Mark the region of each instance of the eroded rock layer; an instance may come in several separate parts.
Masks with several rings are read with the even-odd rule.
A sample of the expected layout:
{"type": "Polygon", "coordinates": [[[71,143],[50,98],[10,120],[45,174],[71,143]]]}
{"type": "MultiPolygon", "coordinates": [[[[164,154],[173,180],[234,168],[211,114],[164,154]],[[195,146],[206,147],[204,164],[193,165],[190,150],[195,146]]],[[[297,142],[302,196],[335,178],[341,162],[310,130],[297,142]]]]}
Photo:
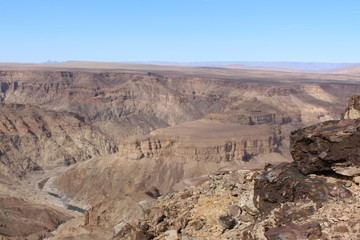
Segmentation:
{"type": "MultiPolygon", "coordinates": [[[[312,124],[320,119],[329,119],[340,115],[343,104],[346,98],[356,93],[360,88],[356,85],[343,84],[339,81],[331,83],[314,83],[312,76],[303,76],[266,72],[259,74],[258,72],[236,71],[223,75],[210,71],[205,73],[195,67],[192,72],[161,71],[157,72],[118,70],[100,71],[65,69],[45,70],[14,70],[0,71],[0,102],[30,104],[48,109],[74,112],[84,117],[85,121],[96,126],[110,137],[118,141],[129,135],[145,134],[155,129],[188,121],[199,119],[212,112],[223,112],[226,116],[232,111],[236,111],[225,121],[252,123],[300,121],[306,124],[312,124]],[[260,114],[253,110],[246,111],[247,107],[256,104],[243,102],[256,98],[262,102],[268,104],[268,110],[260,114]]],[[[208,119],[223,121],[223,117],[209,115],[208,119]]]]}
{"type": "Polygon", "coordinates": [[[23,178],[28,172],[37,171],[62,165],[69,165],[78,162],[90,159],[90,158],[116,152],[118,147],[108,138],[83,121],[83,118],[76,114],[65,112],[57,112],[49,110],[44,110],[38,107],[28,105],[16,104],[0,104],[0,174],[7,178],[14,177],[23,178]]]}

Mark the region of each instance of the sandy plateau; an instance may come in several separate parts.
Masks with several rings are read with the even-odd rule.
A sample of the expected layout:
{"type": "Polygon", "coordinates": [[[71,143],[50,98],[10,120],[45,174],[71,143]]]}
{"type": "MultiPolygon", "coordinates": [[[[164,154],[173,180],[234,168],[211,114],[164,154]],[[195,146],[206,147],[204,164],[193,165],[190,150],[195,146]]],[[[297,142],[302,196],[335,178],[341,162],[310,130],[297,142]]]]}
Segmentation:
{"type": "MultiPolygon", "coordinates": [[[[290,149],[290,133],[296,129],[326,121],[347,118],[357,118],[360,113],[356,109],[357,100],[344,112],[347,99],[360,92],[360,79],[355,68],[333,73],[311,73],[251,70],[222,68],[79,62],[69,62],[60,64],[0,66],[0,240],[39,239],[180,239],[180,230],[184,230],[185,239],[205,239],[206,235],[213,233],[220,238],[231,239],[240,239],[238,233],[224,235],[230,228],[225,216],[218,227],[216,221],[243,192],[250,195],[245,199],[251,208],[238,215],[249,229],[238,228],[250,235],[249,228],[256,229],[256,234],[264,235],[264,231],[252,226],[255,208],[251,196],[257,175],[264,174],[261,169],[266,165],[293,161],[290,149]],[[160,223],[164,220],[168,227],[176,223],[171,219],[180,212],[184,213],[190,212],[201,219],[190,218],[191,227],[179,227],[175,232],[168,232],[160,223]],[[161,207],[164,203],[176,209],[189,207],[184,199],[191,198],[190,191],[196,202],[193,211],[180,209],[177,214],[163,213],[161,207]],[[239,184],[240,192],[232,195],[232,188],[221,184],[234,178],[242,179],[243,189],[239,184]],[[137,231],[144,226],[134,224],[140,220],[150,226],[148,231],[137,231]],[[159,222],[152,222],[160,212],[165,217],[159,222]],[[210,208],[208,222],[202,212],[210,208]],[[172,197],[181,198],[178,205],[171,201],[172,197]],[[194,235],[193,227],[205,230],[194,235]],[[223,209],[215,209],[214,202],[223,205],[223,209]],[[230,198],[221,198],[223,194],[231,194],[230,198]],[[214,192],[217,187],[221,192],[214,192]]],[[[263,216],[260,220],[264,223],[272,220],[263,216]]]]}

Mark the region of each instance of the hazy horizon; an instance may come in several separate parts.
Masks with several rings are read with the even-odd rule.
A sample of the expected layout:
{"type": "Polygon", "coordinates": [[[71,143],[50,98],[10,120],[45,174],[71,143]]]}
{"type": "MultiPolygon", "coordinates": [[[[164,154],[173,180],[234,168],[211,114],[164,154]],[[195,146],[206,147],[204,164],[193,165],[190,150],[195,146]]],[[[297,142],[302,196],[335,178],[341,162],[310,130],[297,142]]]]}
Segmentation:
{"type": "Polygon", "coordinates": [[[123,62],[141,61],[146,62],[207,62],[238,61],[261,62],[316,62],[339,63],[360,63],[360,49],[357,45],[360,41],[360,34],[357,30],[360,19],[358,12],[360,2],[354,0],[344,1],[306,0],[302,1],[266,0],[245,1],[229,0],[224,1],[214,0],[196,0],[170,1],[162,0],[148,1],[144,0],[130,1],[77,1],[13,0],[0,3],[0,29],[5,35],[0,40],[1,51],[0,62],[15,62],[36,63],[43,62],[49,59],[62,62],[72,60],[80,61],[123,62]]]}
{"type": "Polygon", "coordinates": [[[111,65],[113,68],[124,67],[120,64],[150,65],[159,66],[169,66],[200,67],[220,68],[266,70],[283,71],[294,72],[292,71],[309,72],[336,72],[360,66],[360,63],[340,63],[318,62],[277,62],[271,61],[267,62],[247,61],[216,61],[194,62],[176,62],[154,61],[135,61],[113,62],[85,61],[59,61],[47,60],[49,61],[37,63],[5,62],[0,62],[3,67],[11,66],[34,65],[38,65],[43,66],[47,65],[53,67],[69,67],[69,66],[85,68],[90,68],[96,66],[104,66],[107,68],[111,65]]]}

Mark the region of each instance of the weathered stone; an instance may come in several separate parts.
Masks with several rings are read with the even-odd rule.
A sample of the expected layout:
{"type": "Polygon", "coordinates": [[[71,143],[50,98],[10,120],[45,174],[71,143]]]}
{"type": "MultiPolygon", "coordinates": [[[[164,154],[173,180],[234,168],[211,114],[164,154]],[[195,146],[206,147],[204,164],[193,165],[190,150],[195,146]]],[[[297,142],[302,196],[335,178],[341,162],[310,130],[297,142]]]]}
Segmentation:
{"type": "Polygon", "coordinates": [[[235,188],[231,191],[231,195],[236,197],[240,195],[241,194],[241,190],[237,188],[235,188]]]}
{"type": "Polygon", "coordinates": [[[234,204],[230,206],[229,209],[229,214],[234,217],[236,217],[240,215],[242,211],[240,207],[238,205],[234,204]]]}
{"type": "Polygon", "coordinates": [[[257,215],[259,212],[259,210],[252,204],[254,203],[248,203],[250,204],[246,204],[242,206],[242,210],[243,210],[249,214],[253,216],[257,215]]]}
{"type": "Polygon", "coordinates": [[[165,218],[166,217],[164,211],[165,210],[159,209],[153,209],[150,211],[149,218],[150,220],[151,218],[151,222],[154,226],[155,225],[158,223],[162,222],[165,218]]]}
{"type": "Polygon", "coordinates": [[[182,193],[180,197],[183,199],[184,199],[188,198],[192,196],[192,192],[188,191],[184,191],[186,192],[182,193]]]}
{"type": "Polygon", "coordinates": [[[342,233],[349,232],[349,230],[347,226],[343,225],[338,225],[340,226],[336,226],[334,229],[335,232],[341,232],[342,233]]]}
{"type": "Polygon", "coordinates": [[[239,237],[241,234],[241,232],[239,230],[235,229],[227,231],[221,236],[224,237],[226,239],[239,239],[239,237]]]}
{"type": "Polygon", "coordinates": [[[343,115],[343,119],[355,119],[360,118],[360,96],[358,95],[359,96],[354,96],[350,97],[347,103],[347,107],[344,114],[343,115]]]}
{"type": "Polygon", "coordinates": [[[178,231],[181,229],[185,228],[189,221],[190,215],[191,215],[190,212],[185,212],[185,213],[181,215],[173,221],[171,225],[172,225],[172,228],[178,231]]]}
{"type": "Polygon", "coordinates": [[[249,190],[251,189],[244,184],[236,183],[235,186],[236,187],[239,189],[244,190],[249,190]]]}
{"type": "Polygon", "coordinates": [[[179,238],[178,234],[176,230],[170,230],[166,231],[164,235],[165,235],[164,238],[166,240],[179,240],[179,238]]]}
{"type": "Polygon", "coordinates": [[[134,229],[132,225],[128,223],[124,222],[122,222],[115,226],[114,227],[114,236],[121,239],[124,238],[130,237],[130,236],[134,235],[134,229]]]}
{"type": "Polygon", "coordinates": [[[196,220],[191,223],[191,227],[193,227],[196,231],[197,229],[197,231],[201,229],[204,225],[203,221],[199,220],[196,220]]]}
{"type": "Polygon", "coordinates": [[[148,214],[150,213],[150,208],[154,203],[155,200],[141,200],[143,201],[139,201],[138,203],[141,208],[143,212],[143,213],[148,214]]]}
{"type": "Polygon", "coordinates": [[[311,224],[307,224],[299,226],[287,226],[275,228],[271,229],[265,233],[266,238],[269,240],[294,240],[307,239],[311,240],[320,238],[322,234],[320,224],[313,223],[311,224]]]}
{"type": "Polygon", "coordinates": [[[353,181],[358,184],[360,184],[360,176],[355,176],[357,177],[353,177],[353,181]]]}
{"type": "Polygon", "coordinates": [[[328,121],[292,132],[290,136],[290,151],[297,168],[304,174],[314,173],[328,171],[334,171],[339,174],[350,176],[360,175],[360,119],[353,120],[351,119],[346,120],[328,121]]]}
{"type": "Polygon", "coordinates": [[[352,193],[348,190],[344,188],[341,186],[337,186],[335,187],[329,191],[329,195],[333,197],[336,197],[344,199],[344,198],[348,198],[352,197],[352,193]]]}
{"type": "Polygon", "coordinates": [[[219,217],[219,222],[221,226],[225,229],[231,229],[236,225],[236,221],[231,216],[227,215],[223,215],[219,217]]]}
{"type": "Polygon", "coordinates": [[[254,198],[254,191],[250,190],[245,193],[243,193],[237,203],[237,205],[239,205],[242,210],[254,216],[258,214],[259,212],[259,211],[255,205],[253,200],[254,198]]]}
{"type": "Polygon", "coordinates": [[[245,215],[240,215],[236,218],[242,222],[251,222],[253,219],[253,217],[245,215]]]}
{"type": "Polygon", "coordinates": [[[348,188],[352,186],[352,183],[350,182],[346,182],[345,181],[344,186],[348,188]]]}
{"type": "Polygon", "coordinates": [[[254,189],[254,202],[256,207],[261,211],[267,212],[270,211],[275,207],[280,205],[281,203],[298,201],[303,200],[311,200],[315,202],[322,202],[326,201],[331,197],[341,198],[342,199],[351,197],[351,192],[341,185],[339,185],[332,183],[327,183],[324,179],[319,177],[315,178],[310,178],[300,173],[298,169],[291,164],[287,163],[276,165],[273,169],[260,175],[256,179],[254,189]]]}
{"type": "Polygon", "coordinates": [[[159,189],[156,188],[156,187],[152,187],[148,189],[145,193],[151,197],[156,198],[161,196],[159,189]]]}

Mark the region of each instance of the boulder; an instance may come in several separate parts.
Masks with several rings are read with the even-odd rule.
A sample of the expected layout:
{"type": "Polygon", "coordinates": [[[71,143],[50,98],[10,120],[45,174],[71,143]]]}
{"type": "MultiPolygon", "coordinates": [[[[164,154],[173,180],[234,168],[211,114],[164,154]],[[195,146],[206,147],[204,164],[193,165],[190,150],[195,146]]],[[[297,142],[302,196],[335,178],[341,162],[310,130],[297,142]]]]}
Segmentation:
{"type": "Polygon", "coordinates": [[[334,172],[346,176],[356,176],[360,175],[360,119],[348,119],[342,120],[328,121],[292,132],[290,136],[290,151],[296,166],[300,171],[301,173],[306,174],[322,172],[334,172]]]}

